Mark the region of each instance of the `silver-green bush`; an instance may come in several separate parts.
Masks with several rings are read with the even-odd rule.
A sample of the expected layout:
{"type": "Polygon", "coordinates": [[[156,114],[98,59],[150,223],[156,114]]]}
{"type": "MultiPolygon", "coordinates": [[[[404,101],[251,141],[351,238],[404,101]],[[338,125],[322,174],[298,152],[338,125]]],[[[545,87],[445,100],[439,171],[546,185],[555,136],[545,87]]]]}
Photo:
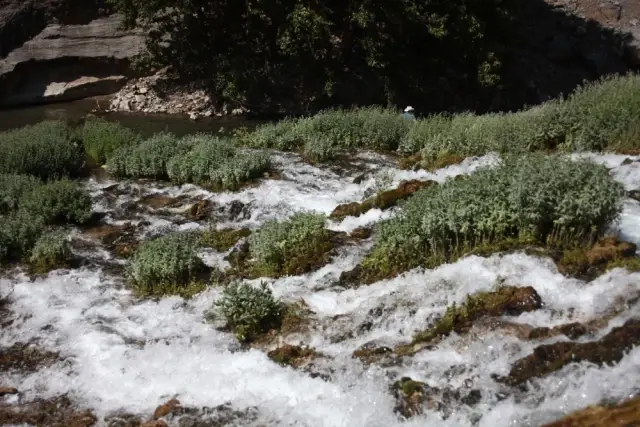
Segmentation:
{"type": "Polygon", "coordinates": [[[92,200],[84,188],[76,182],[65,179],[56,181],[52,181],[37,187],[30,191],[24,194],[19,203],[19,209],[23,211],[32,217],[40,217],[45,224],[62,224],[69,223],[82,224],[87,222],[91,218],[92,212],[92,200]]]}
{"type": "Polygon", "coordinates": [[[19,210],[6,215],[0,215],[0,263],[7,261],[17,261],[26,256],[45,229],[45,225],[41,217],[31,215],[27,212],[19,210]]]}
{"type": "Polygon", "coordinates": [[[42,185],[42,182],[37,178],[30,175],[8,174],[0,174],[0,214],[5,214],[18,208],[20,200],[26,192],[27,193],[42,185]]]}
{"type": "Polygon", "coordinates": [[[576,162],[557,156],[546,157],[537,153],[523,156],[508,156],[500,167],[482,169],[464,180],[450,180],[439,186],[419,191],[405,203],[399,215],[378,225],[373,252],[362,264],[365,268],[385,272],[426,264],[441,263],[479,245],[513,238],[549,244],[576,244],[597,238],[620,213],[624,194],[622,185],[613,180],[605,167],[584,161],[576,162]]]}
{"type": "Polygon", "coordinates": [[[141,141],[141,136],[132,130],[117,123],[111,122],[101,118],[87,118],[81,130],[81,135],[86,152],[93,160],[100,164],[104,164],[112,155],[115,150],[124,146],[135,145],[141,141]]]}
{"type": "Polygon", "coordinates": [[[55,269],[68,267],[72,258],[72,251],[67,237],[67,233],[63,230],[56,230],[43,235],[36,241],[31,253],[29,261],[35,272],[40,273],[46,273],[55,269]]]}
{"type": "Polygon", "coordinates": [[[227,141],[221,139],[214,136],[203,134],[199,134],[191,137],[189,143],[194,147],[189,151],[175,156],[167,164],[168,177],[175,183],[193,183],[212,186],[216,189],[233,189],[245,182],[260,177],[270,166],[269,154],[262,152],[242,153],[227,141]]]}
{"type": "Polygon", "coordinates": [[[274,298],[271,291],[263,281],[258,289],[246,283],[233,282],[225,287],[221,298],[215,304],[210,314],[221,316],[229,327],[240,341],[249,342],[262,333],[267,332],[270,328],[278,327],[285,312],[284,305],[274,298]]]}
{"type": "Polygon", "coordinates": [[[294,214],[290,219],[281,222],[274,220],[266,221],[261,228],[253,233],[248,239],[251,257],[255,263],[256,272],[261,275],[274,276],[305,273],[310,268],[322,262],[324,255],[332,248],[328,231],[325,227],[327,217],[323,214],[302,212],[294,214]]]}
{"type": "Polygon", "coordinates": [[[118,148],[114,152],[112,156],[107,162],[107,169],[113,176],[124,178],[143,178],[164,179],[168,178],[167,171],[167,164],[174,156],[182,154],[186,152],[191,148],[191,144],[181,141],[172,134],[164,132],[159,133],[148,139],[136,145],[130,145],[118,148]]]}
{"type": "Polygon", "coordinates": [[[27,174],[36,176],[42,179],[47,179],[68,176],[76,176],[81,173],[84,163],[84,156],[81,144],[73,138],[73,133],[63,122],[55,121],[44,121],[37,124],[13,130],[0,133],[0,173],[27,174]]]}
{"type": "Polygon", "coordinates": [[[130,283],[140,295],[159,295],[177,293],[182,293],[197,282],[203,273],[207,271],[206,265],[197,255],[199,244],[199,238],[196,234],[175,232],[143,242],[131,258],[126,270],[130,283]]]}

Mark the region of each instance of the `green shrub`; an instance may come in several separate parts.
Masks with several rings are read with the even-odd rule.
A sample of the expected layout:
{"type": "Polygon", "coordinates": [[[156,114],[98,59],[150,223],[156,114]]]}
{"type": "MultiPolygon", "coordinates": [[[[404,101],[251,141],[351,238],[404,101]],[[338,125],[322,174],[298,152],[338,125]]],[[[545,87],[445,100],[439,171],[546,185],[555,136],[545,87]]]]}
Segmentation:
{"type": "Polygon", "coordinates": [[[143,178],[164,179],[168,178],[167,171],[167,164],[172,157],[187,152],[192,146],[184,141],[182,143],[171,133],[159,133],[137,145],[131,145],[122,147],[114,151],[113,155],[107,162],[107,168],[111,174],[117,177],[125,178],[143,178]]]}
{"type": "Polygon", "coordinates": [[[574,162],[557,156],[547,157],[537,154],[521,156],[507,156],[500,167],[481,169],[465,180],[450,180],[439,186],[418,192],[404,204],[400,215],[378,224],[374,249],[361,265],[367,270],[380,272],[383,277],[421,264],[434,265],[451,260],[476,246],[513,238],[556,245],[587,243],[600,236],[608,225],[619,215],[624,192],[621,184],[613,180],[605,167],[584,161],[574,162]]]}
{"type": "Polygon", "coordinates": [[[90,197],[86,191],[80,184],[67,179],[63,179],[58,181],[53,181],[40,186],[25,194],[21,199],[19,208],[33,217],[41,217],[45,224],[62,224],[69,223],[82,224],[87,222],[91,218],[92,212],[92,202],[90,197]]]}
{"type": "Polygon", "coordinates": [[[29,175],[9,174],[0,174],[0,214],[5,214],[18,208],[20,200],[24,194],[30,192],[43,183],[35,177],[29,175]]]}
{"type": "Polygon", "coordinates": [[[34,271],[37,273],[43,274],[56,269],[69,267],[72,257],[71,248],[65,231],[61,230],[57,230],[43,235],[36,241],[31,253],[29,261],[34,271]]]}
{"type": "Polygon", "coordinates": [[[247,145],[254,148],[271,148],[283,151],[293,151],[299,149],[304,143],[297,130],[299,126],[300,120],[290,118],[286,118],[276,123],[269,123],[258,126],[255,131],[244,134],[240,139],[247,145]]]}
{"type": "Polygon", "coordinates": [[[248,238],[251,256],[254,262],[257,274],[268,276],[275,276],[297,274],[301,274],[326,261],[326,255],[332,247],[329,231],[325,228],[326,218],[325,214],[309,213],[296,213],[288,220],[281,222],[274,220],[268,221],[248,238]]]}
{"type": "Polygon", "coordinates": [[[632,124],[637,121],[640,116],[640,75],[629,74],[624,76],[612,76],[606,77],[597,82],[587,84],[579,88],[569,96],[565,104],[565,111],[562,119],[566,125],[567,133],[565,149],[573,151],[602,151],[618,141],[629,129],[632,124]]]}
{"type": "Polygon", "coordinates": [[[155,295],[176,294],[187,296],[202,289],[201,277],[207,271],[207,267],[197,255],[197,251],[199,247],[199,240],[197,236],[191,233],[184,233],[174,232],[142,243],[132,257],[127,268],[127,275],[131,284],[140,295],[155,295]]]}
{"type": "Polygon", "coordinates": [[[243,342],[249,342],[261,334],[279,326],[285,313],[284,304],[274,298],[271,291],[263,281],[258,289],[246,283],[233,282],[224,288],[222,296],[214,305],[213,315],[218,314],[225,320],[227,325],[235,334],[238,339],[243,342]]]}
{"type": "Polygon", "coordinates": [[[45,230],[45,225],[42,219],[37,216],[32,216],[27,212],[19,210],[4,216],[0,216],[0,262],[5,261],[12,261],[19,260],[29,252],[37,240],[45,230]]]}
{"type": "Polygon", "coordinates": [[[63,122],[53,121],[44,121],[37,124],[5,132],[0,133],[0,173],[29,174],[45,179],[68,176],[76,176],[80,174],[84,163],[84,156],[81,145],[73,138],[73,133],[63,122]]]}
{"type": "Polygon", "coordinates": [[[192,137],[189,143],[194,147],[189,151],[175,156],[167,163],[167,170],[169,178],[176,183],[193,183],[212,186],[216,189],[235,189],[245,182],[260,177],[270,166],[269,156],[265,153],[241,153],[231,144],[214,136],[200,134],[192,137]]]}
{"type": "Polygon", "coordinates": [[[272,148],[283,150],[302,150],[304,154],[314,160],[320,161],[332,158],[341,150],[366,149],[384,151],[392,151],[397,149],[400,142],[409,128],[409,122],[401,117],[397,111],[375,107],[367,107],[350,110],[335,109],[323,111],[309,118],[295,119],[287,119],[275,124],[270,124],[259,126],[256,131],[245,136],[244,140],[250,147],[272,148]]]}
{"type": "Polygon", "coordinates": [[[130,129],[113,122],[100,118],[88,118],[85,122],[81,132],[82,139],[84,144],[85,150],[90,157],[99,164],[104,164],[112,155],[115,150],[124,146],[136,145],[141,139],[140,135],[130,129]]]}

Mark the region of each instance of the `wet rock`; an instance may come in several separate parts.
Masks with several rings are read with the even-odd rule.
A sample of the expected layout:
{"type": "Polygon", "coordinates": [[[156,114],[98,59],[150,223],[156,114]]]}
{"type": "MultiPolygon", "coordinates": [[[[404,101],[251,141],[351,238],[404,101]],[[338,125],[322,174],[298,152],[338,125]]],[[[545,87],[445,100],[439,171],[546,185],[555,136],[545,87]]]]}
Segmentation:
{"type": "Polygon", "coordinates": [[[0,372],[5,372],[11,370],[17,370],[23,372],[34,372],[45,366],[51,365],[59,360],[59,354],[42,350],[28,344],[18,342],[10,347],[6,348],[0,349],[0,372]]]}
{"type": "Polygon", "coordinates": [[[385,346],[378,346],[376,342],[370,342],[363,345],[352,353],[352,358],[356,358],[360,360],[363,364],[367,365],[377,363],[386,358],[390,358],[393,354],[393,349],[385,346]]]}
{"type": "Polygon", "coordinates": [[[353,239],[360,240],[368,239],[372,235],[373,231],[371,228],[365,227],[359,227],[355,229],[348,235],[353,239]]]}
{"type": "Polygon", "coordinates": [[[635,189],[627,192],[627,197],[631,198],[637,201],[640,201],[640,189],[635,189]]]}
{"type": "Polygon", "coordinates": [[[636,345],[640,345],[640,319],[630,319],[622,326],[614,328],[606,335],[598,341],[584,343],[568,342],[561,342],[538,346],[532,354],[517,361],[513,366],[508,376],[497,380],[511,386],[520,385],[533,378],[545,376],[560,369],[569,363],[586,361],[599,365],[615,363],[620,361],[626,352],[636,345]]]}
{"type": "Polygon", "coordinates": [[[530,331],[528,335],[528,339],[535,339],[546,338],[560,335],[564,335],[573,340],[577,339],[591,332],[587,326],[578,322],[574,322],[569,324],[559,325],[552,328],[544,327],[535,328],[530,331]]]}
{"type": "Polygon", "coordinates": [[[449,389],[439,389],[435,387],[431,387],[424,383],[419,381],[415,381],[408,377],[403,377],[392,385],[391,390],[396,400],[396,405],[393,410],[406,418],[421,414],[426,410],[440,412],[445,419],[451,415],[454,406],[460,399],[460,394],[457,390],[449,389]]]}
{"type": "Polygon", "coordinates": [[[367,175],[367,173],[362,173],[355,177],[352,182],[355,184],[361,184],[366,179],[367,175]]]}
{"type": "Polygon", "coordinates": [[[191,221],[200,221],[208,217],[209,217],[212,204],[211,200],[203,199],[193,205],[186,210],[185,213],[186,218],[191,221]]]}
{"type": "Polygon", "coordinates": [[[45,400],[39,399],[31,402],[15,404],[0,403],[0,425],[15,424],[27,424],[39,426],[58,427],[90,427],[95,425],[97,420],[91,411],[79,409],[65,396],[45,400]]]}
{"type": "Polygon", "coordinates": [[[465,333],[472,327],[475,321],[485,316],[494,317],[506,315],[514,316],[539,309],[542,305],[542,300],[533,287],[523,287],[503,286],[492,292],[482,292],[469,296],[462,306],[458,307],[454,305],[448,308],[443,317],[437,321],[433,327],[417,335],[409,347],[402,346],[398,349],[402,352],[412,352],[412,346],[418,343],[429,342],[439,337],[448,335],[452,332],[465,333]]]}
{"type": "Polygon", "coordinates": [[[228,215],[231,220],[239,220],[246,219],[250,218],[249,206],[238,200],[233,200],[228,206],[228,215]]]}
{"type": "Polygon", "coordinates": [[[157,407],[153,415],[153,419],[161,418],[173,413],[177,412],[181,406],[180,401],[174,398],[157,407]]]}
{"type": "Polygon", "coordinates": [[[149,207],[155,210],[175,206],[180,204],[180,199],[172,197],[158,193],[154,193],[145,196],[140,199],[139,203],[149,207]]]}
{"type": "Polygon", "coordinates": [[[632,427],[640,425],[640,396],[638,396],[615,405],[595,405],[575,412],[557,421],[545,425],[542,427],[608,427],[619,426],[632,427]]]}
{"type": "Polygon", "coordinates": [[[161,420],[153,420],[141,424],[140,427],[167,427],[169,426],[165,421],[161,420]]]}
{"type": "Polygon", "coordinates": [[[1,387],[0,385],[0,397],[7,395],[16,394],[18,393],[18,390],[16,388],[8,387],[1,387]]]}
{"type": "Polygon", "coordinates": [[[587,250],[581,249],[566,251],[558,263],[558,269],[561,273],[576,276],[588,278],[597,277],[606,267],[608,263],[627,258],[634,257],[637,249],[636,245],[628,242],[620,241],[615,237],[604,237],[595,243],[593,247],[587,250]]]}
{"type": "Polygon", "coordinates": [[[108,427],[141,427],[143,423],[142,419],[138,416],[133,414],[123,413],[116,413],[105,416],[104,420],[107,426],[108,427]]]}
{"type": "Polygon", "coordinates": [[[108,224],[104,224],[85,229],[84,234],[88,237],[95,239],[106,245],[112,245],[125,234],[133,234],[135,231],[135,227],[129,223],[122,225],[108,224]]]}
{"type": "Polygon", "coordinates": [[[434,181],[409,180],[411,181],[402,181],[396,189],[385,191],[360,203],[354,202],[337,206],[330,215],[331,218],[340,219],[349,216],[353,216],[357,217],[372,209],[379,209],[383,210],[388,209],[396,205],[400,201],[409,198],[412,194],[421,189],[429,187],[438,184],[434,181]]]}
{"type": "Polygon", "coordinates": [[[268,357],[275,362],[281,365],[285,365],[297,368],[320,356],[313,348],[303,347],[286,344],[266,353],[268,357]]]}

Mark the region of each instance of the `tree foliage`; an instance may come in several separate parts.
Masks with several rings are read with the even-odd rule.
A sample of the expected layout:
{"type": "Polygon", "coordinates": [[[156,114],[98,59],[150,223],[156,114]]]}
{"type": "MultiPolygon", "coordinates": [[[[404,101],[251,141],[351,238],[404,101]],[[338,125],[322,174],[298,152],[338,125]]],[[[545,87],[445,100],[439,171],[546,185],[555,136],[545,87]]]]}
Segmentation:
{"type": "Polygon", "coordinates": [[[110,0],[125,16],[125,26],[139,25],[148,31],[148,64],[156,66],[170,65],[182,78],[209,80],[213,92],[226,99],[253,106],[290,110],[294,107],[308,109],[331,105],[403,103],[408,100],[427,100],[431,107],[441,109],[454,104],[456,92],[481,98],[487,89],[500,83],[500,41],[509,36],[509,0],[243,0],[110,0]]]}

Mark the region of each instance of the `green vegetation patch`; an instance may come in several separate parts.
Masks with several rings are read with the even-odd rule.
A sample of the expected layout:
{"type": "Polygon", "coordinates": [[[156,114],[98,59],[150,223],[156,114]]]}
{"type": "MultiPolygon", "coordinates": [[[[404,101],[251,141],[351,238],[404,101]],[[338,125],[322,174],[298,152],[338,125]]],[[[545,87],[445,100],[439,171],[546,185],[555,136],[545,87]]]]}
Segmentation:
{"type": "Polygon", "coordinates": [[[331,240],[331,233],[324,227],[327,219],[324,214],[310,213],[295,213],[290,219],[281,222],[274,220],[267,221],[261,228],[253,233],[248,239],[253,272],[256,276],[266,276],[275,277],[302,274],[326,263],[328,255],[333,246],[331,240]]]}
{"type": "Polygon", "coordinates": [[[113,176],[121,178],[137,178],[168,179],[167,164],[174,156],[185,153],[191,148],[190,144],[181,141],[171,133],[159,133],[148,139],[136,145],[130,145],[121,147],[113,152],[112,156],[107,162],[107,169],[113,176]]]}
{"type": "Polygon", "coordinates": [[[37,187],[25,194],[20,201],[19,208],[27,213],[32,217],[39,217],[43,219],[44,223],[52,225],[69,223],[82,224],[88,222],[92,214],[92,202],[90,197],[84,188],[76,182],[65,179],[57,181],[53,181],[37,187]]]}
{"type": "Polygon", "coordinates": [[[274,148],[280,150],[298,150],[311,159],[318,161],[328,160],[334,157],[341,151],[345,150],[366,149],[380,151],[394,151],[409,127],[409,122],[401,117],[397,111],[375,107],[366,107],[349,110],[336,109],[323,111],[311,117],[294,120],[288,119],[276,124],[267,124],[258,127],[255,132],[247,134],[244,139],[248,145],[257,148],[274,148]]]}
{"type": "Polygon", "coordinates": [[[81,131],[81,135],[86,153],[96,162],[101,165],[106,163],[111,157],[116,150],[124,146],[135,145],[141,141],[141,136],[132,130],[117,123],[111,122],[101,118],[90,117],[86,119],[81,131]]]}
{"type": "Polygon", "coordinates": [[[241,152],[229,142],[216,137],[204,134],[198,134],[190,138],[191,149],[172,158],[167,165],[168,177],[173,181],[180,184],[187,183],[192,183],[209,186],[221,190],[236,189],[246,182],[260,177],[270,166],[270,159],[268,154],[263,152],[241,152]]]}
{"type": "Polygon", "coordinates": [[[57,178],[67,176],[78,176],[82,171],[84,164],[84,155],[81,144],[73,137],[73,132],[61,121],[44,121],[37,124],[13,130],[0,133],[0,173],[27,174],[46,179],[57,178]]]}
{"type": "Polygon", "coordinates": [[[43,219],[38,216],[32,216],[27,212],[18,210],[7,215],[0,216],[0,263],[5,262],[18,261],[27,255],[45,229],[45,225],[43,219]]]}
{"type": "Polygon", "coordinates": [[[192,233],[183,233],[175,232],[143,242],[134,253],[130,260],[126,271],[130,283],[140,296],[158,296],[176,294],[187,297],[192,295],[204,289],[203,277],[207,276],[208,268],[198,256],[197,252],[200,244],[198,236],[192,233]]]}
{"type": "Polygon", "coordinates": [[[249,228],[236,229],[228,228],[218,230],[213,227],[202,234],[201,245],[205,247],[210,247],[220,252],[224,252],[230,249],[242,238],[250,236],[252,232],[249,228]]]}
{"type": "Polygon", "coordinates": [[[280,327],[286,311],[285,305],[280,301],[274,298],[272,292],[263,281],[258,289],[246,283],[234,282],[224,288],[222,296],[214,305],[213,310],[208,314],[212,317],[221,316],[226,323],[227,327],[233,331],[238,339],[243,342],[250,342],[260,335],[272,329],[280,327]]]}
{"type": "Polygon", "coordinates": [[[24,194],[28,193],[43,184],[38,178],[30,175],[10,174],[0,174],[0,214],[6,214],[17,209],[20,201],[24,194]]]}
{"type": "Polygon", "coordinates": [[[605,167],[586,161],[573,161],[557,156],[544,156],[538,153],[522,156],[507,156],[499,167],[484,168],[463,180],[449,180],[441,185],[415,193],[403,206],[402,213],[377,225],[374,249],[360,266],[371,279],[387,277],[420,265],[434,266],[451,261],[477,247],[510,240],[533,242],[543,245],[574,246],[593,243],[618,216],[621,211],[624,192],[622,185],[613,180],[605,167]]]}
{"type": "Polygon", "coordinates": [[[29,262],[35,273],[44,274],[50,271],[61,268],[68,268],[71,264],[73,257],[70,245],[67,237],[67,233],[63,230],[57,230],[43,235],[36,241],[30,255],[29,262]]]}

